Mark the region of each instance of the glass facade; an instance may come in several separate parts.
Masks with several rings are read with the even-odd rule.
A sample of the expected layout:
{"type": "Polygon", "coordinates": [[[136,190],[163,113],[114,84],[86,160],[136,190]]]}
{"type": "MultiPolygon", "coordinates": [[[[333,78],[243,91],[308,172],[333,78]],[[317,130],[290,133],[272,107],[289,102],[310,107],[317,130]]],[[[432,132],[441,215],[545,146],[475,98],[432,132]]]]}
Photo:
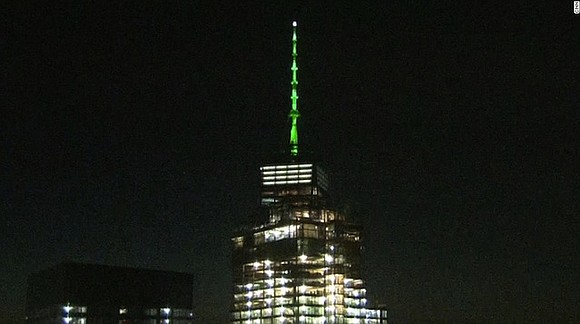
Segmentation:
{"type": "Polygon", "coordinates": [[[332,208],[328,202],[328,180],[322,169],[312,163],[272,164],[261,168],[262,204],[269,217],[262,224],[238,231],[232,239],[233,247],[233,270],[234,278],[231,323],[386,323],[386,310],[370,308],[366,296],[366,290],[360,274],[361,258],[361,228],[342,213],[332,208]]]}

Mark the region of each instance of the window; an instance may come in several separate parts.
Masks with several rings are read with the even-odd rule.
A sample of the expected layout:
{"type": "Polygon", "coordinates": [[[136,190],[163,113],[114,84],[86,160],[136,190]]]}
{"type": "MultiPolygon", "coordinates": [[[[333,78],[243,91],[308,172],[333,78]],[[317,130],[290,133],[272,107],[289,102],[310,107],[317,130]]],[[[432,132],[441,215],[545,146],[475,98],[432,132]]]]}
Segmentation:
{"type": "Polygon", "coordinates": [[[232,240],[234,244],[234,248],[236,249],[241,248],[243,247],[243,243],[244,239],[243,237],[236,237],[232,239],[232,240]]]}
{"type": "Polygon", "coordinates": [[[288,238],[292,238],[296,237],[296,226],[294,225],[287,225],[289,226],[284,226],[271,229],[264,232],[263,233],[265,237],[265,242],[272,242],[288,238]]]}
{"type": "Polygon", "coordinates": [[[263,244],[265,241],[265,233],[263,232],[257,232],[259,233],[254,233],[254,244],[258,245],[259,244],[263,244]]]}
{"type": "Polygon", "coordinates": [[[319,238],[319,235],[318,228],[316,225],[312,224],[304,224],[302,225],[303,233],[303,237],[306,238],[319,238]]]}

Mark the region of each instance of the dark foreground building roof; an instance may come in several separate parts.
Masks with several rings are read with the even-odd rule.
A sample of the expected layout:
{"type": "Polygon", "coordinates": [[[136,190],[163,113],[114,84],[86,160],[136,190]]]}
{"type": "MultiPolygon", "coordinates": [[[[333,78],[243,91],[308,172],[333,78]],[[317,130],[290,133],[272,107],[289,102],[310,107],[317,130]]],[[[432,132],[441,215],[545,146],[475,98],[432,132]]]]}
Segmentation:
{"type": "Polygon", "coordinates": [[[28,282],[26,309],[27,323],[156,323],[178,323],[183,324],[192,322],[192,298],[193,278],[191,274],[174,272],[90,264],[70,263],[63,263],[48,269],[29,275],[28,282]]]}

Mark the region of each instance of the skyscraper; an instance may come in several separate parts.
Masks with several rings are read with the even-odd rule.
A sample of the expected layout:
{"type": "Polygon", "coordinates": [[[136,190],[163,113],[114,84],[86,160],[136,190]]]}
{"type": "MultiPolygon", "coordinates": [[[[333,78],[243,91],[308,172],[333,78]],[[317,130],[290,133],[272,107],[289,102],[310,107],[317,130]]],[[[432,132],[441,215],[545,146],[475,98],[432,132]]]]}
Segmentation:
{"type": "Polygon", "coordinates": [[[298,112],[297,45],[296,21],[294,22],[292,40],[292,76],[291,109],[289,115],[291,122],[288,156],[284,161],[265,165],[260,168],[261,186],[261,205],[266,215],[262,223],[240,229],[233,237],[233,276],[234,281],[231,323],[377,323],[386,323],[386,310],[371,308],[367,300],[365,286],[361,276],[361,227],[348,215],[337,210],[332,204],[328,177],[321,167],[314,161],[306,159],[300,154],[298,142],[298,112]]]}

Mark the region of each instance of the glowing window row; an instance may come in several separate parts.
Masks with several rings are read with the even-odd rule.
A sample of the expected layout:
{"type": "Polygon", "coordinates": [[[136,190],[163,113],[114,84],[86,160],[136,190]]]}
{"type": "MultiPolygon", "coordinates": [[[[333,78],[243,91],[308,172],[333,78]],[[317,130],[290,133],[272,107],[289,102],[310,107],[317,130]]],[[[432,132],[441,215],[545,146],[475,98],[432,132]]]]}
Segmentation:
{"type": "Polygon", "coordinates": [[[367,300],[364,298],[360,299],[356,298],[349,298],[345,297],[344,300],[344,304],[345,306],[358,307],[362,307],[366,306],[367,300]]]}
{"type": "Polygon", "coordinates": [[[312,177],[312,174],[297,174],[293,175],[281,175],[267,176],[263,177],[263,180],[278,180],[297,179],[307,179],[312,177]]]}
{"type": "MultiPolygon", "coordinates": [[[[291,305],[294,303],[294,299],[290,296],[282,297],[277,297],[275,298],[271,297],[256,299],[242,299],[242,296],[236,296],[236,309],[255,308],[267,308],[283,306],[287,305],[291,305]]],[[[326,302],[327,298],[323,296],[298,296],[298,303],[301,304],[300,309],[302,314],[305,312],[303,308],[313,306],[324,306],[326,302]]]]}
{"type": "MultiPolygon", "coordinates": [[[[345,315],[349,317],[368,318],[380,318],[381,314],[381,310],[376,309],[358,308],[347,307],[345,308],[338,306],[311,306],[300,305],[297,310],[298,314],[303,315],[312,316],[328,314],[338,314],[345,315]]],[[[288,316],[294,315],[296,308],[283,306],[278,306],[263,308],[258,308],[252,309],[251,304],[248,309],[239,309],[233,316],[237,319],[242,318],[246,319],[250,317],[265,317],[285,315],[288,316]]]]}
{"type": "Polygon", "coordinates": [[[313,165],[311,164],[294,164],[292,165],[282,165],[268,166],[264,166],[259,169],[263,170],[279,170],[303,168],[312,168],[313,165]]]}
{"type": "Polygon", "coordinates": [[[279,175],[283,175],[302,174],[312,174],[313,170],[311,169],[292,169],[288,170],[284,170],[268,171],[262,171],[262,175],[264,176],[279,175]]]}
{"type": "MultiPolygon", "coordinates": [[[[300,237],[319,238],[320,234],[317,226],[310,224],[304,224],[300,229],[295,225],[291,225],[279,227],[260,232],[254,233],[254,244],[261,244],[267,242],[272,242],[284,239],[297,237],[297,231],[300,231],[300,237]]],[[[326,254],[325,259],[326,262],[332,262],[332,256],[326,254]]],[[[306,260],[306,256],[300,256],[300,261],[305,262],[306,260]]],[[[254,268],[259,269],[260,263],[254,264],[254,268]]],[[[234,240],[234,242],[240,245],[244,242],[237,242],[240,240],[234,240]]],[[[269,261],[264,265],[269,268],[269,261]]]]}
{"type": "Polygon", "coordinates": [[[261,232],[255,233],[254,236],[255,244],[260,244],[266,242],[271,242],[281,240],[283,239],[296,237],[296,225],[290,225],[286,226],[279,227],[261,232]]]}
{"type": "Polygon", "coordinates": [[[297,180],[279,181],[267,181],[263,182],[263,185],[275,185],[294,184],[304,184],[311,183],[311,179],[307,179],[309,180],[297,180]]]}
{"type": "MultiPolygon", "coordinates": [[[[238,312],[233,314],[233,324],[287,324],[292,317],[292,316],[281,314],[272,314],[272,312],[265,312],[261,310],[250,311],[238,312]]],[[[325,324],[334,322],[338,319],[334,315],[322,316],[319,315],[315,317],[311,314],[299,315],[299,323],[310,324],[325,324]]],[[[377,324],[382,323],[380,317],[369,316],[362,314],[358,316],[344,318],[340,317],[340,323],[349,324],[360,324],[363,319],[365,324],[377,324]]],[[[386,312],[383,318],[386,319],[386,312]]]]}

